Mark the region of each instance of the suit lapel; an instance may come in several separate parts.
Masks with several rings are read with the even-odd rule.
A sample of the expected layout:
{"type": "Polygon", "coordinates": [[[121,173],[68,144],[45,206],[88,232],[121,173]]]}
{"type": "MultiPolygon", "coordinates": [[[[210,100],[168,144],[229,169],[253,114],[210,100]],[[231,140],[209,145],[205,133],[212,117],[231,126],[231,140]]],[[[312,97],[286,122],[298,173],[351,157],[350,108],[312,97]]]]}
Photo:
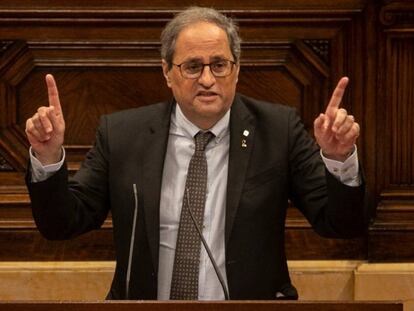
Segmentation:
{"type": "Polygon", "coordinates": [[[230,236],[242,191],[253,144],[255,125],[255,120],[237,94],[231,109],[230,124],[230,139],[229,160],[226,209],[225,240],[226,246],[230,236]]]}
{"type": "MultiPolygon", "coordinates": [[[[158,272],[159,242],[160,196],[165,155],[168,141],[171,111],[174,104],[172,101],[169,105],[163,106],[158,115],[160,117],[151,121],[144,136],[145,143],[144,145],[146,149],[142,158],[141,166],[143,174],[143,182],[142,184],[144,217],[154,270],[158,272]]],[[[230,139],[229,160],[226,211],[225,240],[227,245],[230,236],[242,191],[253,144],[255,125],[255,120],[237,94],[231,110],[230,123],[230,139]]]]}
{"type": "Polygon", "coordinates": [[[168,141],[170,119],[173,102],[168,105],[164,105],[157,114],[157,117],[151,120],[144,138],[145,142],[143,156],[141,165],[143,174],[142,186],[143,190],[143,198],[144,216],[149,245],[150,247],[154,270],[158,272],[159,240],[160,238],[159,233],[160,223],[159,225],[160,201],[160,194],[162,182],[162,178],[165,155],[168,141]]]}

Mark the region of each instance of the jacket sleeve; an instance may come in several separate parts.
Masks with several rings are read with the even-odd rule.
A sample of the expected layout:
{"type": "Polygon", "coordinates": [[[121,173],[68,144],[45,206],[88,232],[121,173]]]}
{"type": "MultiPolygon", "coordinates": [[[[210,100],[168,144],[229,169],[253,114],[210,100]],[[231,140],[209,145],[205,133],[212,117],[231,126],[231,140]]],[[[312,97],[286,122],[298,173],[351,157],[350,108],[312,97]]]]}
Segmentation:
{"type": "Polygon", "coordinates": [[[361,185],[357,187],[351,187],[343,184],[328,172],[321,158],[319,150],[314,141],[308,134],[295,111],[291,111],[289,118],[289,160],[290,166],[289,170],[290,178],[290,199],[299,210],[303,213],[317,233],[325,237],[338,238],[350,238],[357,237],[365,233],[369,221],[370,215],[367,214],[364,202],[365,192],[365,184],[363,180],[361,185]]]}
{"type": "Polygon", "coordinates": [[[106,218],[109,210],[108,181],[108,163],[109,151],[107,146],[106,133],[107,129],[106,122],[106,118],[102,116],[100,126],[97,132],[96,141],[92,149],[87,153],[86,158],[80,169],[73,178],[68,178],[68,172],[66,163],[55,174],[44,181],[35,183],[31,181],[31,168],[29,166],[26,176],[26,182],[30,195],[33,217],[41,233],[48,239],[55,240],[59,240],[72,238],[78,235],[100,227],[106,218]]]}

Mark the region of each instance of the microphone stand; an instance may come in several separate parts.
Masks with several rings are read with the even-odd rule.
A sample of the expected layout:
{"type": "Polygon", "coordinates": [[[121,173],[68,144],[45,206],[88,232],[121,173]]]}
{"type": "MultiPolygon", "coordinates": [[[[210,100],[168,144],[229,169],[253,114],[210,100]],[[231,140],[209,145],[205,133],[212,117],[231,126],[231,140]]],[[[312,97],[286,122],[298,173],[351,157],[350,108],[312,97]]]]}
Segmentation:
{"type": "Polygon", "coordinates": [[[128,262],[126,278],[126,283],[125,296],[128,301],[129,299],[129,287],[131,271],[133,253],[135,236],[137,218],[138,210],[138,197],[136,184],[133,184],[134,202],[135,203],[134,210],[133,223],[130,242],[130,246],[128,262]]]}
{"type": "Polygon", "coordinates": [[[189,194],[189,190],[190,189],[186,188],[188,210],[191,218],[200,238],[206,251],[213,266],[215,271],[223,290],[225,298],[225,300],[230,300],[228,291],[224,282],[224,280],[220,272],[214,259],[210,249],[207,244],[199,227],[195,219],[191,210],[190,203],[189,194]]]}

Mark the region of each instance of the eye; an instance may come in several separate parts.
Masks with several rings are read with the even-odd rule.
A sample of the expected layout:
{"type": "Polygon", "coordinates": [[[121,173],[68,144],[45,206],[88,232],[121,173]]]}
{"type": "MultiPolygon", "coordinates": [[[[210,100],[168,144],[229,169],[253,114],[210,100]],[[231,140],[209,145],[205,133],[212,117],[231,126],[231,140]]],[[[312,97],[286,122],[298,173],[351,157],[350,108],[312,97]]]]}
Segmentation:
{"type": "Polygon", "coordinates": [[[195,62],[184,63],[183,66],[184,70],[190,73],[196,73],[200,71],[203,66],[202,64],[195,62]]]}
{"type": "Polygon", "coordinates": [[[220,61],[218,61],[211,64],[213,70],[217,72],[221,72],[225,70],[227,66],[227,62],[224,60],[220,61]]]}

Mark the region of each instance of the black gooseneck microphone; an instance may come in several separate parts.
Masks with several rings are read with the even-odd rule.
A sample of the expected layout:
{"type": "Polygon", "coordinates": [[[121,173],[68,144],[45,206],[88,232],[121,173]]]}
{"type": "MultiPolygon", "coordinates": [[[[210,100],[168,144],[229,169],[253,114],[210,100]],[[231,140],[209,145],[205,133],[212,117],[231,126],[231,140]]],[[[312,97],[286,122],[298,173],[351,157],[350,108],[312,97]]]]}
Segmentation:
{"type": "Polygon", "coordinates": [[[136,184],[134,182],[133,186],[134,200],[134,210],[133,223],[130,241],[130,245],[128,261],[126,280],[125,296],[126,300],[130,300],[129,293],[129,287],[131,270],[133,253],[135,236],[136,227],[138,212],[138,197],[136,184]]]}
{"type": "Polygon", "coordinates": [[[219,280],[223,290],[225,298],[225,300],[229,300],[229,294],[223,278],[218,268],[210,249],[207,243],[204,238],[202,233],[195,219],[191,210],[190,201],[189,190],[190,189],[186,188],[187,200],[187,205],[190,216],[205,249],[213,266],[217,276],[219,280]]]}

